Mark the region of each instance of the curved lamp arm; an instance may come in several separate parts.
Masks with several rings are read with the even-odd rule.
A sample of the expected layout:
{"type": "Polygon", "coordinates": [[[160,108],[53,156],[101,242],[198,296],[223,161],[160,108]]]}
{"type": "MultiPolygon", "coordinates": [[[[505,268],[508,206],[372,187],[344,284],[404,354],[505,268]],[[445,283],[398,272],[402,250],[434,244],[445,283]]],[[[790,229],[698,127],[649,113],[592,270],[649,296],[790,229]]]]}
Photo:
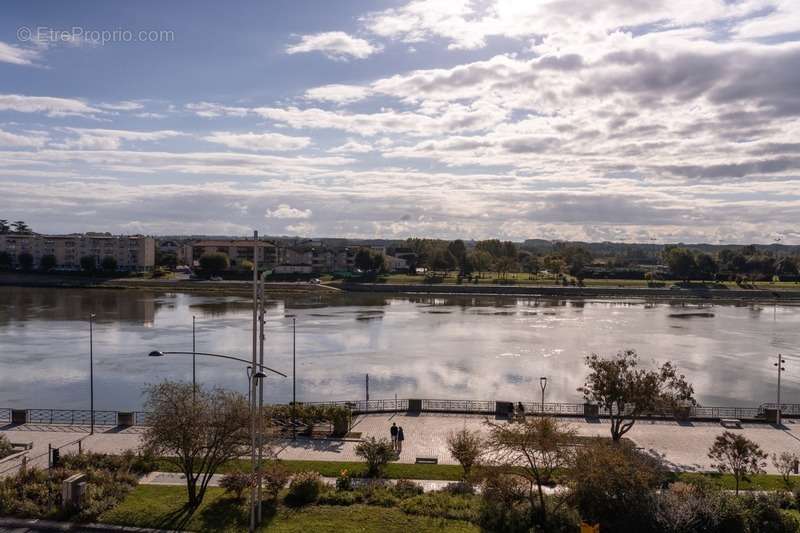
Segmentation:
{"type": "MultiPolygon", "coordinates": [[[[252,365],[252,361],[232,356],[227,355],[199,352],[171,351],[161,351],[155,350],[147,354],[151,357],[160,357],[166,355],[199,355],[227,359],[232,360],[250,365],[252,365]]],[[[287,376],[281,372],[260,364],[256,363],[256,366],[262,370],[268,371],[286,378],[287,376]]]]}

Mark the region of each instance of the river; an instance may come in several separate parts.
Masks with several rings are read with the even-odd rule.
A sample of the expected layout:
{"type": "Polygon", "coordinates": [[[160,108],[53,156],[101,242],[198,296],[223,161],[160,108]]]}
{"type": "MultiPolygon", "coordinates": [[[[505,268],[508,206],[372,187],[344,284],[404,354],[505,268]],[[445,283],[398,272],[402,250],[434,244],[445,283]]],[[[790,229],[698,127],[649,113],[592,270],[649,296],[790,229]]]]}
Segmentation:
{"type": "MultiPolygon", "coordinates": [[[[638,350],[645,366],[671,359],[694,385],[701,405],[753,405],[775,401],[777,352],[788,359],[783,379],[783,402],[800,404],[800,306],[785,305],[653,302],[638,299],[614,300],[546,299],[491,296],[458,296],[342,294],[324,299],[318,296],[269,300],[265,364],[289,374],[289,379],[269,377],[265,394],[269,401],[290,401],[292,393],[292,339],[290,314],[296,317],[297,400],[363,399],[365,392],[365,374],[369,374],[371,399],[405,397],[540,401],[540,376],[547,376],[546,401],[581,402],[578,388],[587,374],[582,358],[593,351],[607,356],[626,348],[638,350]]],[[[191,356],[147,357],[150,350],[192,350],[192,316],[196,316],[196,350],[251,358],[252,301],[245,297],[96,289],[55,289],[0,287],[0,407],[31,408],[89,408],[89,313],[94,313],[95,408],[121,411],[141,407],[143,385],[166,379],[191,379],[191,356]]],[[[244,366],[222,360],[197,357],[198,380],[206,384],[247,391],[244,366]]]]}

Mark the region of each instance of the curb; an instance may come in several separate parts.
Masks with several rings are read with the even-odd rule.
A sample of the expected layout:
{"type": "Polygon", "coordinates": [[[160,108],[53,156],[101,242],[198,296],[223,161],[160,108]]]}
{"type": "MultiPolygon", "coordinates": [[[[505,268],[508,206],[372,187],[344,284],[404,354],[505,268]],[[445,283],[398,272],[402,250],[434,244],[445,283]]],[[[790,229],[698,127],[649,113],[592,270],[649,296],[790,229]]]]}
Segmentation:
{"type": "Polygon", "coordinates": [[[165,530],[101,524],[91,523],[84,523],[62,522],[34,519],[27,519],[5,518],[0,517],[0,527],[25,528],[30,528],[40,531],[104,532],[127,532],[150,533],[177,533],[177,530],[165,530]]]}

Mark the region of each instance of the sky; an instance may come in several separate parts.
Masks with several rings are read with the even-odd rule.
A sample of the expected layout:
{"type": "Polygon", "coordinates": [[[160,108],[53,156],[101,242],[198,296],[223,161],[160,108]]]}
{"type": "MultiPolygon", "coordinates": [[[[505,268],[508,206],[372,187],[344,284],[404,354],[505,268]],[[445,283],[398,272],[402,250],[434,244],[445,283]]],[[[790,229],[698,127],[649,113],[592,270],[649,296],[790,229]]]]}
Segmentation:
{"type": "Polygon", "coordinates": [[[0,218],[26,221],[38,232],[102,231],[154,234],[247,234],[396,239],[406,237],[540,239],[636,242],[800,243],[800,0],[338,0],[70,2],[5,0],[0,18],[0,218]]]}

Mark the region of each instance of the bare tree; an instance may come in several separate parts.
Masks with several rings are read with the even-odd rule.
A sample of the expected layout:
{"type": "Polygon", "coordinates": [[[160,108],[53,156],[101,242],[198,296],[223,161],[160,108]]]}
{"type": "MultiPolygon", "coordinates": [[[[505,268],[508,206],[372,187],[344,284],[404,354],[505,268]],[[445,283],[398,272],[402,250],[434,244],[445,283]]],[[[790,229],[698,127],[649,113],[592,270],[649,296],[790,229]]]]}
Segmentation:
{"type": "MultiPolygon", "coordinates": [[[[575,435],[574,431],[553,417],[538,417],[531,419],[502,424],[486,422],[490,429],[487,439],[487,458],[498,468],[523,477],[528,483],[528,495],[532,508],[537,508],[542,525],[547,523],[547,506],[545,501],[544,486],[553,481],[553,477],[557,470],[567,468],[571,463],[574,456],[574,447],[575,435]]],[[[556,500],[555,511],[566,502],[566,496],[556,500]]]]}
{"type": "Polygon", "coordinates": [[[577,389],[587,401],[595,402],[610,413],[612,440],[617,441],[632,428],[638,418],[645,413],[659,410],[672,409],[682,404],[694,404],[692,385],[688,383],[683,375],[679,375],[672,363],[666,362],[658,370],[647,370],[638,368],[638,354],[632,350],[626,350],[609,359],[603,358],[595,354],[586,357],[586,364],[591,371],[583,387],[577,389]]]}
{"type": "Polygon", "coordinates": [[[142,448],[175,464],[186,477],[188,504],[189,508],[196,508],[202,501],[212,476],[222,464],[245,453],[249,439],[249,414],[246,400],[241,394],[220,389],[208,390],[198,387],[195,396],[191,383],[165,381],[159,384],[148,386],[145,390],[147,397],[145,408],[149,412],[148,425],[143,435],[142,448]]]}
{"type": "Polygon", "coordinates": [[[791,488],[792,484],[790,477],[793,472],[795,472],[800,462],[800,457],[797,453],[785,451],[781,453],[772,455],[772,463],[781,475],[784,482],[787,488],[791,488]]]}
{"type": "Polygon", "coordinates": [[[450,433],[447,438],[447,446],[450,453],[462,466],[464,473],[464,479],[468,481],[472,469],[479,461],[484,451],[484,444],[479,431],[472,431],[465,428],[450,433]]]}
{"type": "Polygon", "coordinates": [[[728,472],[732,473],[735,479],[735,491],[738,496],[741,479],[747,480],[747,475],[763,473],[767,456],[756,443],[741,435],[726,431],[722,435],[718,436],[709,450],[708,457],[715,462],[714,467],[723,473],[728,472]]]}

